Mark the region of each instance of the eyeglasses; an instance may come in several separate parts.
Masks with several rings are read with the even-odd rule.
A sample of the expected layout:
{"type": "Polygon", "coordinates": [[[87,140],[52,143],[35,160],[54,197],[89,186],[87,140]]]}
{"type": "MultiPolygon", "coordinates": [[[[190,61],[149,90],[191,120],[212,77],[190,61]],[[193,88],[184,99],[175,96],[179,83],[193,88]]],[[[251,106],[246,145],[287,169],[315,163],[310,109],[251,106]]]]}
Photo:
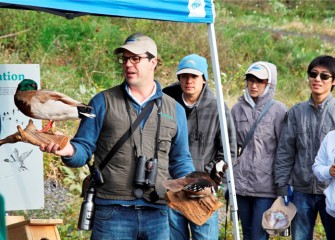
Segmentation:
{"type": "Polygon", "coordinates": [[[132,64],[136,64],[140,62],[141,60],[141,59],[145,58],[149,58],[150,57],[145,57],[135,56],[125,57],[121,56],[117,58],[119,63],[124,64],[126,64],[128,61],[129,59],[132,64]]]}
{"type": "Polygon", "coordinates": [[[268,84],[268,81],[267,80],[263,80],[255,78],[247,78],[246,80],[249,85],[251,86],[255,83],[257,86],[264,85],[268,84]]]}
{"type": "Polygon", "coordinates": [[[309,78],[314,79],[316,79],[319,74],[321,80],[326,81],[330,79],[328,78],[333,78],[333,76],[323,73],[315,72],[308,72],[308,74],[309,78]]]}

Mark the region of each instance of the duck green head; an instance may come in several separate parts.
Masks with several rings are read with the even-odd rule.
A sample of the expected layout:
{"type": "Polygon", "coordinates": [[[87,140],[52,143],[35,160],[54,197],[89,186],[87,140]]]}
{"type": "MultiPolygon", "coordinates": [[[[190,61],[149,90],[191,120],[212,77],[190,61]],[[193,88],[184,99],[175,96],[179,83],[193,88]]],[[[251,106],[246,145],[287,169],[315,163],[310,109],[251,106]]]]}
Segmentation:
{"type": "Polygon", "coordinates": [[[25,79],[23,80],[18,84],[17,91],[22,91],[37,90],[37,83],[33,80],[29,79],[25,79]]]}

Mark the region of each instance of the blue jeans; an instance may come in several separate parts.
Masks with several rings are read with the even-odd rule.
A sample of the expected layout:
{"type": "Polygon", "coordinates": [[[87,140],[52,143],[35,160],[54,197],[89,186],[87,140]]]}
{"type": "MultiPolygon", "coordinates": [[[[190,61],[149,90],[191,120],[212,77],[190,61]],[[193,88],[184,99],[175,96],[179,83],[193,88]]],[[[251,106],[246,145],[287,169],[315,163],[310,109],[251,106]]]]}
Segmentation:
{"type": "Polygon", "coordinates": [[[269,236],[262,226],[262,217],[264,212],[270,208],[275,200],[274,198],[251,197],[247,196],[243,196],[237,195],[238,211],[238,215],[241,221],[243,236],[243,240],[268,240],[269,236]]]}
{"type": "Polygon", "coordinates": [[[168,211],[160,209],[146,207],[142,209],[136,209],[132,206],[128,207],[117,205],[96,205],[96,208],[93,226],[91,240],[133,240],[155,240],[160,239],[165,240],[169,240],[169,234],[168,211]]]}
{"type": "Polygon", "coordinates": [[[218,218],[218,211],[214,212],[212,216],[201,226],[199,226],[190,221],[185,217],[177,211],[170,208],[169,211],[170,236],[171,240],[190,240],[190,232],[191,231],[192,240],[218,240],[219,233],[218,218]]]}
{"type": "Polygon", "coordinates": [[[313,233],[318,213],[319,213],[327,238],[329,240],[335,239],[335,229],[334,231],[335,223],[335,219],[328,214],[325,209],[325,195],[321,194],[306,194],[295,190],[294,193],[293,204],[297,207],[297,212],[291,223],[291,232],[293,240],[313,240],[313,233]]]}

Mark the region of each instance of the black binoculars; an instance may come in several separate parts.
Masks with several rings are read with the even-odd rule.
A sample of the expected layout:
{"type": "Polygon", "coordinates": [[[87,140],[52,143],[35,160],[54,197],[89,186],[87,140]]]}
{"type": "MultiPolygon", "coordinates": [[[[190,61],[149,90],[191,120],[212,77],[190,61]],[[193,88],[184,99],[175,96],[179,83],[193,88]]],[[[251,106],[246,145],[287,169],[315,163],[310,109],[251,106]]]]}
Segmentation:
{"type": "Polygon", "coordinates": [[[148,187],[150,188],[155,186],[157,175],[157,168],[158,160],[155,158],[150,158],[149,160],[144,156],[139,156],[137,159],[134,180],[134,184],[139,187],[148,187]]]}

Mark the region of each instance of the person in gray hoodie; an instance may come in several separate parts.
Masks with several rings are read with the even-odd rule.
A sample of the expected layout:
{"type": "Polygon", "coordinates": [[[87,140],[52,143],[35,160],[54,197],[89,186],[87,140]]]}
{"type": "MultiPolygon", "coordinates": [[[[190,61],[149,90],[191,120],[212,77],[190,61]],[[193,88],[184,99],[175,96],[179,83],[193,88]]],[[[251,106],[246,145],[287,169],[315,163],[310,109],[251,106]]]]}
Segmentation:
{"type": "Polygon", "coordinates": [[[275,65],[270,62],[259,61],[252,64],[247,70],[245,74],[245,79],[246,87],[243,96],[239,97],[238,101],[232,108],[232,114],[236,130],[237,144],[239,153],[233,168],[238,208],[238,214],[241,221],[244,240],[263,240],[269,238],[268,234],[262,227],[262,216],[264,212],[270,208],[277,196],[274,181],[274,165],[276,154],[277,146],[281,130],[287,110],[287,107],[282,103],[273,99],[277,82],[277,70],[275,65]],[[252,135],[249,132],[264,109],[267,109],[262,117],[256,126],[252,135]]]}
{"type": "MultiPolygon", "coordinates": [[[[222,144],[219,117],[218,113],[217,100],[208,85],[208,74],[207,70],[208,66],[206,59],[196,54],[192,54],[183,58],[178,65],[177,76],[179,81],[163,89],[163,92],[172,97],[183,106],[186,112],[188,129],[189,142],[189,146],[194,166],[197,171],[211,171],[212,167],[218,166],[220,162],[224,160],[223,146],[222,144]]],[[[170,231],[171,239],[186,240],[190,239],[189,228],[191,229],[192,239],[196,240],[198,239],[217,240],[219,235],[218,224],[218,213],[217,211],[201,226],[196,225],[178,212],[170,208],[169,213],[170,231]]],[[[228,107],[225,104],[225,115],[226,115],[231,157],[233,161],[236,156],[236,140],[234,124],[228,107]]],[[[219,182],[223,179],[218,179],[219,182]]]]}

